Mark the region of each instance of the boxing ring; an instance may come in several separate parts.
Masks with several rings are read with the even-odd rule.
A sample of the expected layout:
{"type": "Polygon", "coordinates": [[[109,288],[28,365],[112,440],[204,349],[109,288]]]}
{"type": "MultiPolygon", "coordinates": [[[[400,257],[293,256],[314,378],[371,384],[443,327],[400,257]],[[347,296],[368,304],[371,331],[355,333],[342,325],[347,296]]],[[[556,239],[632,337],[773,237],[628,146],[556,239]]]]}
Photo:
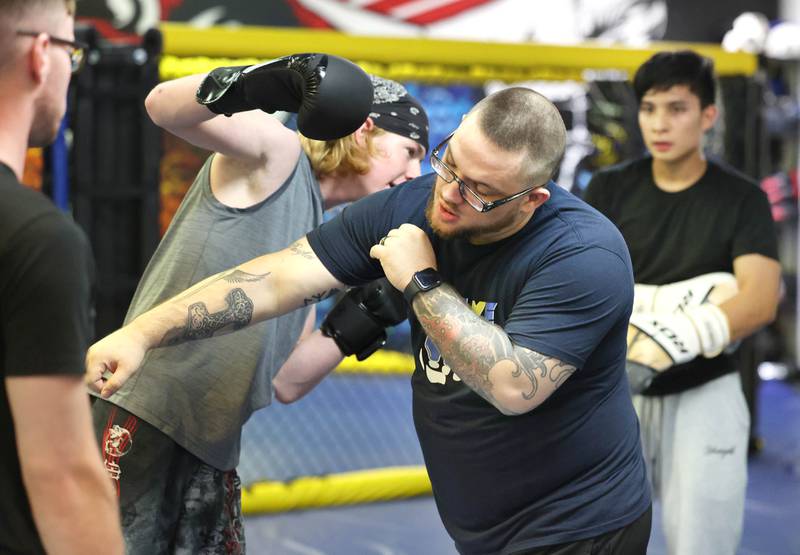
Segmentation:
{"type": "MultiPolygon", "coordinates": [[[[255,414],[245,427],[240,472],[243,484],[243,511],[252,514],[396,499],[430,494],[430,487],[411,420],[411,395],[409,378],[414,365],[412,357],[403,351],[408,342],[408,327],[400,326],[391,333],[390,346],[397,350],[382,350],[361,363],[349,357],[307,397],[288,407],[278,403],[255,414]]],[[[410,91],[429,109],[432,145],[458,125],[462,113],[483,96],[487,83],[622,81],[655,52],[668,48],[691,48],[713,59],[720,77],[733,79],[745,104],[759,63],[754,55],[726,52],[714,45],[659,43],[646,49],[592,44],[569,46],[492,43],[416,38],[393,38],[344,35],[335,31],[244,27],[199,29],[176,23],[162,23],[163,52],[158,66],[162,81],[209,70],[220,65],[244,65],[297,52],[326,52],[352,59],[368,72],[407,83],[410,91]]],[[[756,136],[746,113],[741,113],[743,138],[756,136]]],[[[570,122],[574,130],[580,119],[570,122]]]]}

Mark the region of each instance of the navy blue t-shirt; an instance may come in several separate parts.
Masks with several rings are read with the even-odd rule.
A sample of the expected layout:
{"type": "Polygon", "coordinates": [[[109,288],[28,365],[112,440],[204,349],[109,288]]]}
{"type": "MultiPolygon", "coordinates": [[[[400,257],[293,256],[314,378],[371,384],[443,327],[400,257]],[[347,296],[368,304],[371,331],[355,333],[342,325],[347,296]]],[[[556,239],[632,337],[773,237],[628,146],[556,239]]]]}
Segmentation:
{"type": "Polygon", "coordinates": [[[476,313],[503,328],[514,343],[576,366],[578,370],[540,406],[524,415],[506,416],[460,381],[457,368],[450,368],[414,318],[411,323],[416,367],[412,380],[414,421],[443,523],[462,553],[508,553],[596,536],[630,524],[650,506],[650,493],[640,446],[638,426],[624,370],[627,325],[632,306],[633,280],[629,255],[621,235],[611,223],[588,205],[550,182],[551,197],[519,232],[498,242],[474,246],[464,239],[442,239],[433,233],[423,213],[436,177],[429,175],[353,203],[337,217],[308,234],[309,243],[326,268],[344,284],[361,284],[383,275],[379,263],[368,256],[369,248],[391,229],[408,222],[422,228],[430,238],[441,274],[466,300],[476,313]]]}

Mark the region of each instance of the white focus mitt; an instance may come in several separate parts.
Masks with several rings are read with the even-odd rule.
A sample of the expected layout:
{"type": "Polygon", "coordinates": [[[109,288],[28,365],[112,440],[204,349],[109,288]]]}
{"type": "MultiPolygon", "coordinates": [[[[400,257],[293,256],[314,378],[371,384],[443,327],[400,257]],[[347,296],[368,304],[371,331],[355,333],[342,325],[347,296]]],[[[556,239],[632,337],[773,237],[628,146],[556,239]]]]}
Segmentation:
{"type": "Polygon", "coordinates": [[[626,368],[633,393],[638,393],[647,387],[657,373],[678,364],[688,362],[701,355],[707,358],[712,358],[720,354],[730,343],[730,331],[727,318],[718,305],[732,297],[738,291],[735,277],[728,273],[717,272],[662,286],[636,284],[634,307],[628,330],[628,348],[626,368]]]}

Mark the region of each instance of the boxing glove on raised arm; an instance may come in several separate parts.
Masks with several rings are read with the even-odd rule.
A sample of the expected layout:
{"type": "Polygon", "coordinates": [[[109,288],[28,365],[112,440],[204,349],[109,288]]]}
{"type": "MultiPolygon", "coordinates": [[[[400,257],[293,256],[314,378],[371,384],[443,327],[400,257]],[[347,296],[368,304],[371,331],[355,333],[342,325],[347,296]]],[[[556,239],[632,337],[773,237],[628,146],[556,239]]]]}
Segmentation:
{"type": "Polygon", "coordinates": [[[334,55],[309,53],[291,55],[257,65],[222,67],[212,70],[202,82],[196,94],[196,100],[214,113],[227,115],[257,109],[267,112],[283,111],[298,113],[298,130],[308,138],[319,140],[331,140],[346,136],[358,129],[368,117],[372,105],[373,89],[369,76],[353,63],[334,55]]]}
{"type": "Polygon", "coordinates": [[[355,354],[358,360],[364,360],[384,344],[386,340],[386,328],[402,322],[407,316],[407,306],[401,292],[394,288],[386,279],[382,278],[361,287],[354,287],[347,290],[326,316],[320,328],[323,334],[333,339],[344,355],[355,354]]]}

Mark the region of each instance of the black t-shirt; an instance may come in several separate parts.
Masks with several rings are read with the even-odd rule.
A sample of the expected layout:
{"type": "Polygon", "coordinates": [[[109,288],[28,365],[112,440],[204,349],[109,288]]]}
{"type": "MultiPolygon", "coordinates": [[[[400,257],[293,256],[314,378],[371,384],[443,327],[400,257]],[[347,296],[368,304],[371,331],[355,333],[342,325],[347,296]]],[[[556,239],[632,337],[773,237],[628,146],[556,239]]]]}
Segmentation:
{"type": "MultiPolygon", "coordinates": [[[[66,217],[42,194],[21,186],[10,168],[0,162],[0,493],[0,553],[42,553],[43,549],[36,531],[21,475],[5,381],[7,377],[38,375],[73,374],[78,381],[83,373],[85,352],[91,337],[90,302],[94,268],[88,243],[82,231],[66,217]]],[[[58,426],[58,422],[53,422],[53,441],[71,441],[58,426]]],[[[58,462],[53,460],[55,473],[58,462]]]]}
{"type": "Polygon", "coordinates": [[[346,208],[341,215],[308,234],[309,243],[326,268],[343,283],[360,284],[383,275],[379,264],[368,256],[369,248],[391,229],[407,222],[424,229],[431,241],[442,277],[460,293],[475,313],[503,328],[514,343],[571,364],[579,369],[539,407],[523,415],[507,417],[464,384],[413,317],[411,323],[416,366],[412,379],[414,421],[442,521],[462,553],[509,553],[596,536],[629,524],[645,511],[650,502],[637,425],[624,373],[625,337],[632,304],[632,271],[625,243],[615,228],[595,210],[554,184],[548,184],[551,197],[522,229],[508,238],[486,245],[472,245],[463,239],[443,239],[433,234],[423,212],[435,178],[431,174],[398,187],[372,195],[346,208]]]}
{"type": "MultiPolygon", "coordinates": [[[[777,260],[777,239],[768,201],[765,195],[753,181],[732,169],[710,160],[705,173],[692,187],[676,193],[665,192],[657,187],[652,176],[652,158],[646,157],[598,172],[587,187],[584,198],[609,218],[619,228],[630,250],[636,283],[660,285],[681,281],[712,272],[733,272],[733,260],[742,255],[757,253],[777,260]]],[[[700,357],[688,363],[675,366],[659,375],[645,392],[646,395],[662,395],[680,392],[701,385],[737,368],[733,359],[727,354],[711,359],[700,357]]]]}

